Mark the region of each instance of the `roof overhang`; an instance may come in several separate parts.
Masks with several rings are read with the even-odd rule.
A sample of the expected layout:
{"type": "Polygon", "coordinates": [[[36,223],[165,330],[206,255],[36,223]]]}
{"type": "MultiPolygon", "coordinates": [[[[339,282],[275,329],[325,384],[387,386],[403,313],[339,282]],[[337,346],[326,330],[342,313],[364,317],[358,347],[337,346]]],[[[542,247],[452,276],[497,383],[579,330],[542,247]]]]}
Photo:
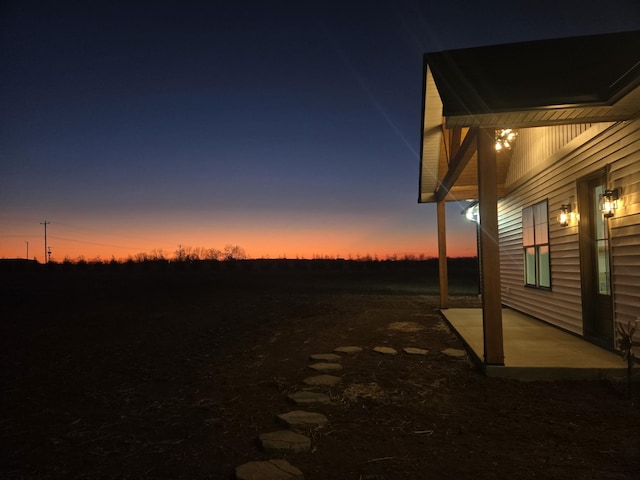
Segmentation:
{"type": "Polygon", "coordinates": [[[421,163],[419,203],[443,200],[464,199],[463,192],[467,195],[474,192],[470,185],[458,185],[459,195],[437,193],[451,162],[446,142],[447,130],[477,128],[522,128],[579,123],[591,123],[629,120],[640,115],[640,31],[541,41],[438,52],[425,54],[423,77],[423,106],[421,163]]]}
{"type": "Polygon", "coordinates": [[[440,161],[443,130],[443,119],[442,114],[443,104],[432,74],[428,64],[425,64],[424,77],[423,109],[421,161],[420,184],[420,203],[432,201],[435,193],[435,186],[439,185],[438,173],[438,169],[440,161]]]}

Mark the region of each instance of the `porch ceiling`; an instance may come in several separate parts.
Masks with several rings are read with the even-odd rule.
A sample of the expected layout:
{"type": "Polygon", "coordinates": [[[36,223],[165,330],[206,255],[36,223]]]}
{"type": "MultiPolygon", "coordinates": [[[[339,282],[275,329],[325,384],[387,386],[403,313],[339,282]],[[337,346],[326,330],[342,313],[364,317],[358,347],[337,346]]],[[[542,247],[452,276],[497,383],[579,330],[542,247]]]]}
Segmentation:
{"type": "MultiPolygon", "coordinates": [[[[492,46],[431,53],[425,55],[423,107],[423,126],[419,203],[477,198],[477,159],[475,151],[462,169],[455,161],[455,129],[462,129],[462,140],[471,128],[522,128],[573,123],[588,123],[626,120],[640,115],[640,35],[640,31],[492,46]],[[442,186],[443,180],[455,172],[456,178],[453,183],[442,186]]],[[[500,151],[498,155],[498,194],[502,196],[510,159],[510,151],[500,151]]]]}

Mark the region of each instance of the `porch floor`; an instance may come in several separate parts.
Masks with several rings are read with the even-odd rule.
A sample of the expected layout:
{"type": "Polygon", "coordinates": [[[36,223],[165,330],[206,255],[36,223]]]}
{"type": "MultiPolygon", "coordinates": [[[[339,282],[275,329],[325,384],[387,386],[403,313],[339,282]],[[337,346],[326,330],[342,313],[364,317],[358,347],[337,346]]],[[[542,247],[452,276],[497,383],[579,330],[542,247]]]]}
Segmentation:
{"type": "MultiPolygon", "coordinates": [[[[621,356],[594,345],[578,337],[510,309],[503,307],[503,320],[504,366],[483,365],[484,356],[482,310],[475,308],[452,308],[441,310],[442,315],[466,345],[468,351],[482,367],[488,376],[511,378],[523,380],[597,380],[626,381],[626,363],[621,356]]],[[[633,379],[637,380],[638,374],[633,379]]]]}

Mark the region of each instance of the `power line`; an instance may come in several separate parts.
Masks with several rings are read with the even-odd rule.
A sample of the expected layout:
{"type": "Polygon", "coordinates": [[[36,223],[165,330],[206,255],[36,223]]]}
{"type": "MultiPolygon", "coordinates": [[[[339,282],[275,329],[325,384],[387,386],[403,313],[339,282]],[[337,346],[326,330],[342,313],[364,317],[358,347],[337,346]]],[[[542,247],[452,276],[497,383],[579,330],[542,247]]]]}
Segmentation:
{"type": "Polygon", "coordinates": [[[69,242],[85,244],[110,247],[119,249],[136,250],[141,251],[145,249],[141,247],[126,246],[114,244],[105,243],[89,241],[56,236],[50,236],[50,238],[61,240],[69,242]]]}

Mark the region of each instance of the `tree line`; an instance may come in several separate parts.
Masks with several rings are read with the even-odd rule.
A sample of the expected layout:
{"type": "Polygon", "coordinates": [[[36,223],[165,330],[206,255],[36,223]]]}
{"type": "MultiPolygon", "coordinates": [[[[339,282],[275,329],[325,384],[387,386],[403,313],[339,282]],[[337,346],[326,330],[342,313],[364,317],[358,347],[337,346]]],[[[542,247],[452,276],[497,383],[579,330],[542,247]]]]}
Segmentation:
{"type": "MultiPolygon", "coordinates": [[[[191,263],[201,261],[227,261],[246,260],[250,259],[243,247],[236,245],[228,244],[222,249],[179,245],[175,251],[169,252],[163,249],[154,249],[148,252],[142,252],[119,259],[113,257],[109,260],[98,258],[87,259],[82,255],[76,258],[65,257],[62,263],[67,264],[78,264],[89,263],[93,264],[104,263],[130,263],[163,262],[191,263]]],[[[367,254],[363,255],[357,254],[344,257],[337,255],[315,254],[309,259],[301,257],[290,258],[284,255],[275,259],[279,260],[327,260],[358,262],[368,263],[373,262],[392,262],[399,261],[410,262],[430,260],[433,258],[422,254],[418,255],[410,254],[401,255],[394,253],[383,257],[367,254]]],[[[273,260],[268,257],[259,260],[273,260]]],[[[53,258],[50,263],[57,263],[53,258]]]]}

